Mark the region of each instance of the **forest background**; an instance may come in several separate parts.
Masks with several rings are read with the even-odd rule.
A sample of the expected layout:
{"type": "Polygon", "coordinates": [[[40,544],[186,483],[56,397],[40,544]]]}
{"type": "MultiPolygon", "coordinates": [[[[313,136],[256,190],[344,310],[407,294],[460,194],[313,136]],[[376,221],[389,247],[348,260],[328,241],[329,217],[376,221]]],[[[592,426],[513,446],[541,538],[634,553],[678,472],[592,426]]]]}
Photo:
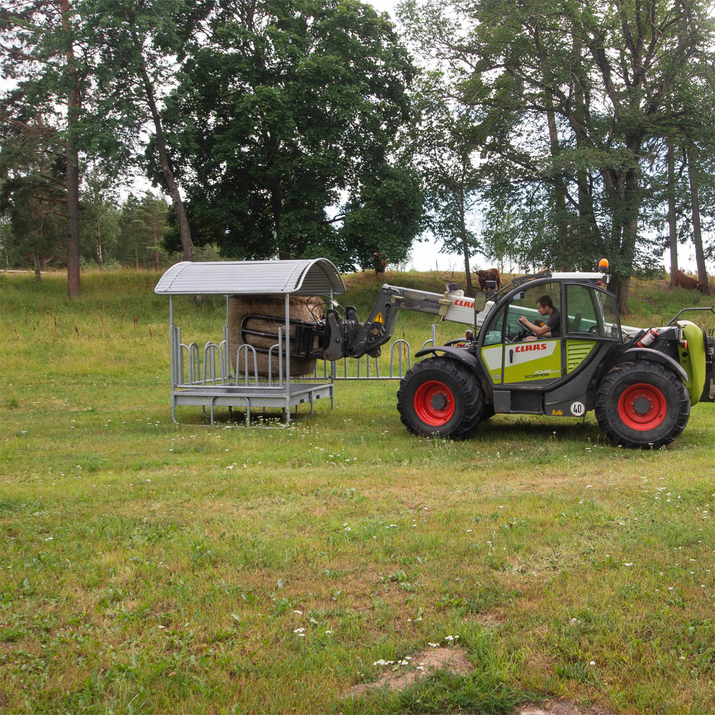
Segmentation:
{"type": "Polygon", "coordinates": [[[39,280],[44,267],[67,267],[69,296],[81,294],[80,267],[125,265],[161,268],[176,260],[329,257],[342,271],[405,262],[414,241],[427,234],[463,258],[468,293],[474,256],[528,268],[592,268],[600,256],[608,256],[621,311],[627,313],[630,277],[662,269],[662,251],[669,251],[671,271],[678,269],[678,252],[686,241],[694,247],[698,279],[707,285],[707,260],[712,257],[715,178],[713,118],[715,38],[711,4],[694,0],[477,0],[406,0],[397,6],[398,24],[369,5],[352,0],[10,0],[0,11],[0,61],[6,88],[0,102],[0,243],[4,267],[33,267],[39,280]],[[158,192],[127,193],[140,175],[158,192]]]}

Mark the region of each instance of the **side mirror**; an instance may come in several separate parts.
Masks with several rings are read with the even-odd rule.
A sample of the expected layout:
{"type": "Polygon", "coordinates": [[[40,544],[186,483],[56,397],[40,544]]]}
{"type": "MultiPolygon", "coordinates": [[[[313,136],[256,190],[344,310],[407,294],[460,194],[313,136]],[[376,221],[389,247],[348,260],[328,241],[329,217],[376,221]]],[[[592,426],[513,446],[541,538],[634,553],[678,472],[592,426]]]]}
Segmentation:
{"type": "Polygon", "coordinates": [[[481,312],[484,310],[487,300],[486,294],[482,293],[477,293],[474,300],[474,308],[477,313],[481,312]]]}

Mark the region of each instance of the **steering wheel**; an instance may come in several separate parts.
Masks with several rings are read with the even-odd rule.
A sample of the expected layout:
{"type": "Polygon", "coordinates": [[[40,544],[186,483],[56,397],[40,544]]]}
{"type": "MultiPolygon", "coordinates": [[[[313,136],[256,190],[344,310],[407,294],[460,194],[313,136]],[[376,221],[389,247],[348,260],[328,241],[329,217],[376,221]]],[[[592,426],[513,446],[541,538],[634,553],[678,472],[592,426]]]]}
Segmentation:
{"type": "Polygon", "coordinates": [[[518,342],[522,341],[530,335],[536,336],[536,333],[527,326],[520,322],[520,330],[515,339],[514,342],[518,342]]]}

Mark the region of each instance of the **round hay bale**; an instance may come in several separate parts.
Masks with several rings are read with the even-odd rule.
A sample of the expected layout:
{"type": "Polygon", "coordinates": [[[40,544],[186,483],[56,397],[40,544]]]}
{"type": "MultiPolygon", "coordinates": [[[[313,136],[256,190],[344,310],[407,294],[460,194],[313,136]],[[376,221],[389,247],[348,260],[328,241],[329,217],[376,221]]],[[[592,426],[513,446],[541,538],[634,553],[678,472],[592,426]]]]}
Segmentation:
{"type": "MultiPolygon", "coordinates": [[[[236,366],[238,347],[243,344],[241,337],[241,328],[245,317],[258,315],[279,318],[280,322],[252,319],[246,323],[249,329],[269,333],[276,336],[280,327],[284,333],[285,323],[285,300],[283,296],[271,295],[253,295],[249,296],[230,296],[228,308],[228,324],[229,352],[233,369],[241,375],[246,375],[246,362],[248,362],[248,379],[254,378],[253,352],[249,350],[241,350],[240,365],[236,366]]],[[[313,323],[322,316],[322,300],[315,297],[291,297],[289,307],[290,318],[313,323]]],[[[277,343],[277,337],[265,337],[258,335],[246,335],[246,343],[256,348],[256,358],[258,375],[262,377],[268,376],[268,355],[265,351],[277,343]]],[[[290,376],[297,377],[315,373],[316,359],[301,359],[290,357],[290,376]]],[[[274,377],[279,375],[278,352],[276,348],[271,354],[271,372],[274,377]]],[[[291,325],[291,335],[295,335],[295,326],[291,325]]]]}

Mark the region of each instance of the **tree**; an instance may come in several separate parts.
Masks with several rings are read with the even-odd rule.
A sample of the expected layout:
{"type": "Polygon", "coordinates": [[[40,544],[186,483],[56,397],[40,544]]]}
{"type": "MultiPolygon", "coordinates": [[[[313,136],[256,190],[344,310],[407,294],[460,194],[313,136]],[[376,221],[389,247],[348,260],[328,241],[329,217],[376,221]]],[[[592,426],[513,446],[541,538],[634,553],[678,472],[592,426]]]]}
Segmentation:
{"type": "MultiPolygon", "coordinates": [[[[413,171],[405,166],[395,166],[385,163],[362,181],[358,194],[353,196],[344,206],[344,223],[339,233],[340,245],[344,247],[344,254],[340,264],[350,269],[355,262],[364,269],[374,267],[375,257],[379,256],[389,263],[398,264],[407,260],[409,249],[423,227],[423,205],[424,197],[421,183],[413,171]]],[[[324,246],[315,246],[315,256],[323,255],[324,246]]]]}
{"type": "MultiPolygon", "coordinates": [[[[710,249],[703,242],[703,226],[713,225],[712,200],[715,187],[715,164],[712,158],[715,148],[715,123],[711,120],[703,121],[703,117],[709,117],[715,98],[715,74],[709,51],[698,55],[675,84],[668,98],[671,119],[661,140],[652,145],[650,153],[657,158],[652,162],[664,177],[659,182],[665,184],[671,263],[671,276],[678,268],[678,238],[683,241],[692,235],[699,281],[708,285],[705,261],[710,249]]],[[[656,187],[659,180],[656,173],[656,187]]]]}
{"type": "Polygon", "coordinates": [[[471,277],[470,259],[478,250],[477,235],[471,227],[473,220],[471,215],[480,198],[479,189],[483,184],[474,156],[479,146],[478,133],[473,110],[453,102],[453,89],[447,85],[443,72],[431,72],[425,74],[419,84],[415,99],[418,121],[412,136],[412,149],[426,189],[426,206],[430,213],[429,228],[437,239],[441,240],[443,251],[461,253],[464,261],[467,296],[475,295],[471,277]]]}
{"type": "Polygon", "coordinates": [[[5,123],[2,128],[2,144],[0,148],[0,213],[8,219],[5,235],[5,261],[12,253],[14,262],[30,259],[38,282],[41,277],[41,272],[51,260],[62,260],[66,255],[66,205],[67,201],[66,178],[66,156],[55,129],[42,123],[5,123]]]}
{"type": "Polygon", "coordinates": [[[83,248],[82,257],[88,261],[94,261],[100,270],[104,269],[105,257],[114,258],[116,251],[116,245],[120,231],[120,214],[110,180],[99,172],[96,167],[92,171],[88,172],[85,178],[85,189],[82,194],[80,206],[82,244],[83,248]]]}
{"type": "Polygon", "coordinates": [[[169,208],[165,200],[147,191],[140,199],[132,195],[128,196],[122,208],[121,217],[121,229],[117,249],[117,259],[125,265],[133,265],[137,270],[149,263],[153,263],[156,271],[165,263],[166,255],[163,245],[166,231],[169,208]]]}
{"type": "Polygon", "coordinates": [[[6,97],[2,121],[27,122],[31,116],[56,114],[56,104],[61,103],[64,108],[63,125],[60,129],[65,151],[68,295],[73,298],[81,293],[79,249],[79,190],[80,182],[78,148],[81,100],[87,73],[85,54],[76,52],[82,40],[75,6],[68,0],[10,0],[0,15],[0,60],[3,76],[17,80],[17,85],[6,97]]]}
{"type": "MultiPolygon", "coordinates": [[[[715,240],[712,233],[715,228],[715,146],[712,139],[701,142],[691,148],[691,158],[692,164],[688,162],[688,174],[693,173],[697,190],[699,209],[697,214],[701,229],[700,241],[696,236],[695,227],[696,210],[694,201],[691,202],[690,213],[692,220],[693,240],[699,281],[708,285],[708,279],[705,261],[712,258],[715,253],[715,240]]],[[[689,185],[691,198],[693,195],[692,189],[689,185]]]]}
{"type": "Polygon", "coordinates": [[[699,65],[695,73],[696,80],[685,83],[679,97],[685,118],[678,126],[684,156],[687,169],[692,227],[692,235],[695,251],[698,279],[704,285],[709,285],[706,266],[706,252],[702,236],[703,221],[712,223],[713,213],[710,202],[701,200],[705,197],[712,199],[715,186],[714,163],[712,158],[715,147],[715,124],[711,121],[702,121],[702,117],[710,114],[715,96],[715,74],[712,63],[705,62],[699,65]]]}
{"type": "Polygon", "coordinates": [[[588,257],[595,251],[609,256],[621,312],[627,312],[629,278],[638,264],[644,194],[644,173],[650,142],[663,134],[673,119],[668,98],[676,83],[683,81],[695,60],[712,52],[713,24],[704,7],[693,0],[633,0],[570,2],[559,0],[480,0],[475,3],[459,0],[434,0],[420,6],[409,1],[402,8],[414,42],[432,50],[432,57],[450,62],[462,75],[462,102],[481,106],[485,114],[483,156],[491,185],[503,196],[505,186],[521,183],[548,187],[551,220],[557,229],[549,259],[560,264],[562,246],[588,257]]]}
{"type": "Polygon", "coordinates": [[[243,258],[291,258],[311,255],[317,250],[340,259],[342,267],[371,264],[374,240],[353,230],[358,220],[365,226],[367,212],[390,217],[390,231],[381,226],[383,244],[389,232],[391,260],[398,260],[418,230],[420,213],[409,174],[400,169],[395,157],[399,130],[411,118],[407,88],[415,72],[388,19],[356,0],[294,0],[222,0],[205,24],[201,39],[188,47],[179,85],[166,103],[178,173],[187,190],[187,212],[198,243],[216,242],[225,254],[243,258]],[[404,198],[390,206],[391,193],[397,185],[404,198]]]}
{"type": "Polygon", "coordinates": [[[499,187],[504,190],[498,193],[492,190],[489,194],[489,200],[486,205],[482,238],[482,246],[485,257],[493,259],[501,264],[507,261],[513,266],[528,267],[535,271],[554,266],[551,251],[557,229],[552,219],[552,209],[549,205],[551,198],[547,187],[543,186],[532,187],[524,185],[518,185],[514,187],[499,187]]]}
{"type": "Polygon", "coordinates": [[[99,97],[98,106],[114,117],[117,125],[138,135],[148,120],[154,125],[154,134],[148,148],[150,174],[162,184],[171,197],[178,226],[184,260],[194,260],[194,249],[189,223],[171,159],[158,95],[175,75],[187,41],[199,20],[210,10],[213,3],[188,0],[82,0],[81,11],[99,58],[95,72],[99,97]]]}

